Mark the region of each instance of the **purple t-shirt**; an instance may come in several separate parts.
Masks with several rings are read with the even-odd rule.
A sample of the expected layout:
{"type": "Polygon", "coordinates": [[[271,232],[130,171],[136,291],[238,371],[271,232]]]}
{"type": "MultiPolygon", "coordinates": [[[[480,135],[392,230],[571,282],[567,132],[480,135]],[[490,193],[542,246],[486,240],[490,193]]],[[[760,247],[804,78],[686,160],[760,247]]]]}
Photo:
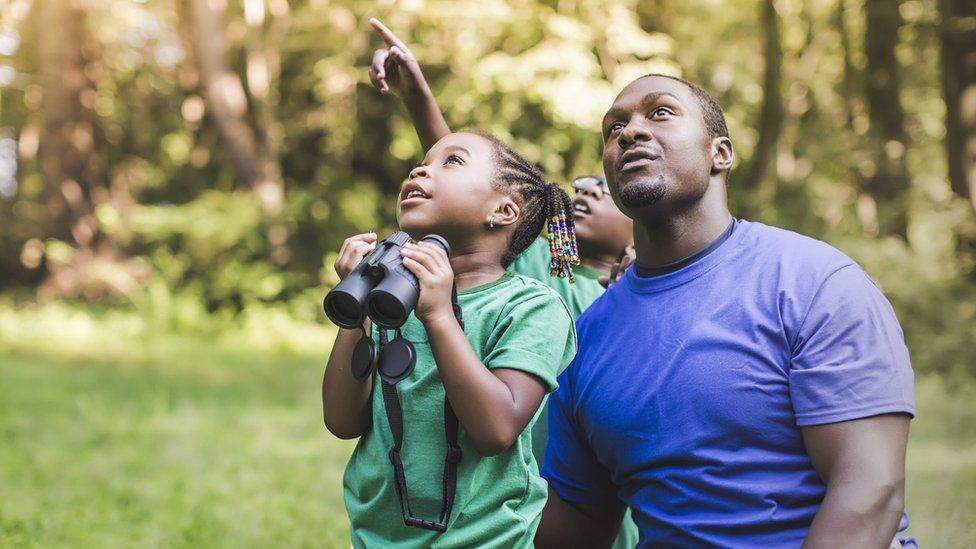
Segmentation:
{"type": "Polygon", "coordinates": [[[914,414],[913,376],[903,335],[892,308],[872,280],[847,256],[823,242],[758,223],[739,221],[730,237],[710,254],[677,271],[650,278],[637,277],[632,268],[578,319],[578,350],[575,360],[562,375],[549,407],[549,442],[543,474],[562,499],[592,505],[619,499],[632,508],[643,546],[799,547],[826,491],[804,448],[800,428],[890,413],[914,414]]]}

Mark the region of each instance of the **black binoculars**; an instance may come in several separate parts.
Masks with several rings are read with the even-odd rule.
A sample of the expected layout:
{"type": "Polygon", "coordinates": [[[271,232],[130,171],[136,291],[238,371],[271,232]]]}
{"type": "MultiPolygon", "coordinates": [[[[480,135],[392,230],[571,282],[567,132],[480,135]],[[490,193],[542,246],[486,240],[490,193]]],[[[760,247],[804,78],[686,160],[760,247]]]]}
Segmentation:
{"type": "MultiPolygon", "coordinates": [[[[411,240],[406,232],[398,231],[378,243],[375,249],[342,281],[325,297],[323,305],[329,319],[342,328],[353,329],[361,327],[366,316],[381,328],[394,329],[401,327],[416,305],[419,295],[419,281],[402,263],[401,250],[403,245],[411,240]]],[[[420,240],[439,244],[449,256],[450,248],[446,240],[438,235],[428,235],[420,240]]]]}

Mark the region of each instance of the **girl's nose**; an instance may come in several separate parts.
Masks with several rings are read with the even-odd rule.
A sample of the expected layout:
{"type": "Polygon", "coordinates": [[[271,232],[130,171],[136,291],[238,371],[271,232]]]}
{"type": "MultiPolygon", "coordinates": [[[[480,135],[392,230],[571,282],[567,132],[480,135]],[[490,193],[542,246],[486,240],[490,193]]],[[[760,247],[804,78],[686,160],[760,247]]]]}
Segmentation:
{"type": "Polygon", "coordinates": [[[409,174],[409,179],[412,179],[420,177],[427,177],[429,174],[426,166],[420,165],[412,169],[409,174]]]}

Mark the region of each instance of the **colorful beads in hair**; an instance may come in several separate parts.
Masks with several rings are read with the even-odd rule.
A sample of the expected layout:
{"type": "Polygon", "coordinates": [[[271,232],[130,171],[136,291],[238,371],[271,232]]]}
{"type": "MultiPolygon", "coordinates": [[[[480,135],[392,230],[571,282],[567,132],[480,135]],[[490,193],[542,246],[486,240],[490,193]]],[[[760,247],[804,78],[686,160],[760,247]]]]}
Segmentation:
{"type": "Polygon", "coordinates": [[[549,188],[547,204],[548,221],[547,232],[550,254],[550,275],[562,278],[568,278],[570,283],[575,283],[575,276],[573,272],[573,266],[580,263],[573,220],[567,216],[567,208],[568,196],[556,184],[548,184],[549,188]]]}

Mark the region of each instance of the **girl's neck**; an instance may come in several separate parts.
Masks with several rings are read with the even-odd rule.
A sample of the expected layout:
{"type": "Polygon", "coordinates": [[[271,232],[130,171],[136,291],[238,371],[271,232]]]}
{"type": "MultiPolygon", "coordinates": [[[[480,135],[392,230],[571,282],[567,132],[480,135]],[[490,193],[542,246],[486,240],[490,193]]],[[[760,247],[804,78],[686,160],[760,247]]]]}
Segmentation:
{"type": "Polygon", "coordinates": [[[496,280],[506,273],[502,265],[497,251],[488,249],[461,249],[451,253],[450,262],[458,289],[462,290],[482,285],[496,280]]]}

